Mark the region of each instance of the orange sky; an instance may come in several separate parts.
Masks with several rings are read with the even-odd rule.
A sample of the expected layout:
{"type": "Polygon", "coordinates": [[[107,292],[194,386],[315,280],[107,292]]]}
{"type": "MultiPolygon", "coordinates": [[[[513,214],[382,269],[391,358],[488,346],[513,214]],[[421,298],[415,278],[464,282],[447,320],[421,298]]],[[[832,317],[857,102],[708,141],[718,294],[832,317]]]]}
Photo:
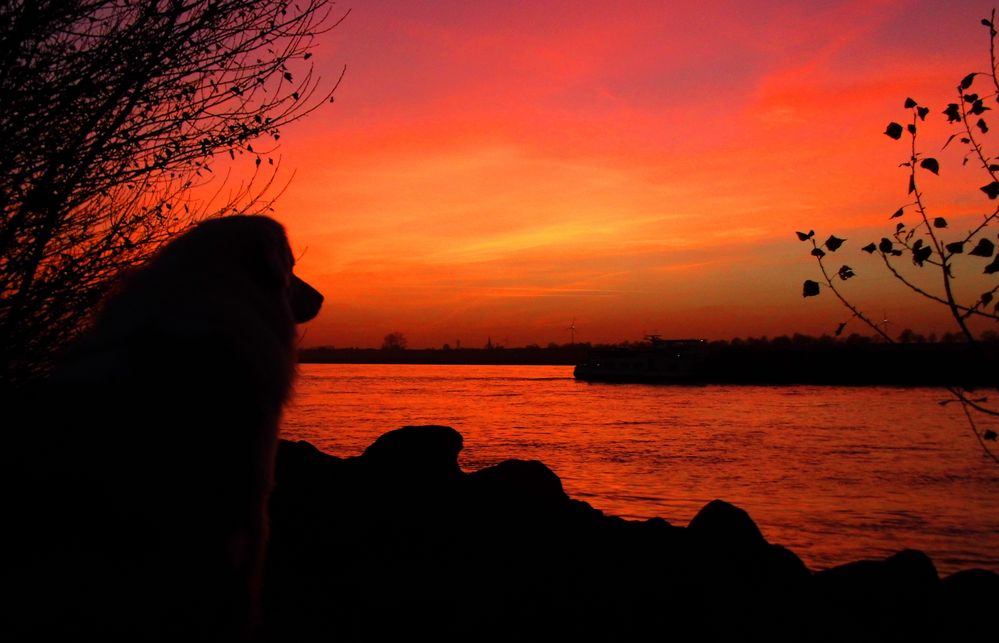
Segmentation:
{"type": "Polygon", "coordinates": [[[949,132],[941,113],[965,73],[987,68],[987,31],[978,22],[992,10],[989,2],[746,2],[394,2],[357,0],[344,24],[321,38],[314,57],[324,78],[334,79],[343,63],[348,69],[335,102],[283,132],[280,151],[283,179],[295,174],[275,208],[300,256],[298,272],[327,295],[325,309],[309,326],[303,345],[378,346],[386,332],[402,331],[412,347],[483,345],[488,337],[509,346],[566,341],[574,318],[579,342],[637,340],[647,333],[711,338],[830,332],[847,316],[829,295],[803,300],[800,283],[819,274],[795,229],[849,238],[831,268],[847,262],[859,273],[846,290],[878,318],[886,312],[899,329],[950,330],[929,307],[902,293],[875,260],[858,249],[891,230],[887,218],[905,199],[907,144],[882,136],[886,123],[908,117],[901,103],[910,95],[933,110],[925,130],[926,148],[941,160],[942,174],[922,183],[934,211],[965,227],[990,204],[975,188],[986,181],[971,168],[960,167],[960,150],[938,151],[949,132]]]}

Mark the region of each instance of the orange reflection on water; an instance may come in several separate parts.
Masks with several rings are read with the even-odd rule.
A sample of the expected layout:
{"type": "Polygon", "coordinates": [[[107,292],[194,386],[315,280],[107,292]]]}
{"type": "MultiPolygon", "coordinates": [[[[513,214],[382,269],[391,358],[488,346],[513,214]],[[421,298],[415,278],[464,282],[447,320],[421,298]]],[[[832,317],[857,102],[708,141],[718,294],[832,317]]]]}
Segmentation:
{"type": "Polygon", "coordinates": [[[357,455],[382,433],[407,424],[444,424],[460,430],[466,442],[459,461],[467,472],[512,458],[541,460],[559,475],[568,494],[610,514],[639,519],[657,516],[684,526],[703,505],[717,497],[747,509],[769,541],[789,546],[814,570],[857,559],[879,557],[908,547],[926,550],[943,573],[975,565],[999,571],[999,515],[993,502],[999,492],[999,472],[983,458],[979,447],[954,406],[940,407],[941,390],[877,388],[595,385],[573,381],[570,367],[491,366],[303,365],[296,398],[285,417],[284,438],[309,440],[328,453],[343,456],[357,455]]]}

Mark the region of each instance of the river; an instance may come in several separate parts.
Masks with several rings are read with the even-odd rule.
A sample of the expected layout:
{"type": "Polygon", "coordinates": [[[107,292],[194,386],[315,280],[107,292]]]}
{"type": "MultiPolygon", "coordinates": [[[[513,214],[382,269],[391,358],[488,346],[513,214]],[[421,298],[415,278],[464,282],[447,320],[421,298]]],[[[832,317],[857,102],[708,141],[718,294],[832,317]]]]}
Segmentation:
{"type": "Polygon", "coordinates": [[[940,406],[947,393],[939,389],[909,388],[613,385],[576,382],[566,366],[445,366],[304,364],[282,427],[284,438],[306,440],[336,456],[356,456],[382,433],[407,424],[440,424],[455,427],[465,438],[459,464],[468,472],[512,458],[542,460],[560,477],[568,494],[606,512],[634,520],[658,516],[684,526],[706,502],[718,497],[748,510],[768,540],[792,548],[814,571],[857,559],[882,557],[903,548],[919,548],[931,556],[942,574],[972,566],[999,571],[999,466],[986,459],[956,404],[940,406]]]}

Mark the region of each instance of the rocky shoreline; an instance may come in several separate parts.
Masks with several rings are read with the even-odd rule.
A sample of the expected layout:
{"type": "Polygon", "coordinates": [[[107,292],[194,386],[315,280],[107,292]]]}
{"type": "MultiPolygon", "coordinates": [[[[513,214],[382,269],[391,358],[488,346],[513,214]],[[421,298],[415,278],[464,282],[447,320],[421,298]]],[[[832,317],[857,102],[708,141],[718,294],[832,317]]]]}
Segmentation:
{"type": "Polygon", "coordinates": [[[708,504],[684,527],[661,520],[629,521],[607,515],[564,494],[560,479],[541,462],[513,460],[467,474],[458,465],[462,436],[447,426],[406,427],[382,435],[360,457],[340,458],[323,453],[307,442],[281,442],[271,506],[271,530],[264,601],[267,640],[600,641],[692,640],[884,641],[894,640],[995,641],[994,611],[999,602],[999,575],[985,570],[964,570],[941,579],[931,560],[921,552],[906,549],[884,560],[864,560],[813,573],[791,550],[767,542],[747,512],[718,499],[708,504]]]}

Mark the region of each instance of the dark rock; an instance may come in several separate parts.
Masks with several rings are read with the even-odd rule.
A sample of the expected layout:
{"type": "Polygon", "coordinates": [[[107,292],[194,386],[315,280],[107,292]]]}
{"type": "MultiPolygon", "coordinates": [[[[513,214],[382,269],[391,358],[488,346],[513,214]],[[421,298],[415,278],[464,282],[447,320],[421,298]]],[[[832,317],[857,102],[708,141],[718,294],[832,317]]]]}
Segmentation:
{"type": "Polygon", "coordinates": [[[763,581],[770,586],[787,591],[795,591],[811,580],[812,573],[796,553],[780,545],[769,545],[762,557],[764,561],[763,570],[763,581]]]}
{"type": "Polygon", "coordinates": [[[648,526],[646,527],[651,530],[661,530],[673,528],[669,522],[664,519],[660,517],[654,517],[646,520],[644,524],[648,526]]]}
{"type": "Polygon", "coordinates": [[[940,587],[940,580],[935,567],[927,555],[917,550],[903,550],[883,560],[873,560],[857,561],[829,569],[816,574],[816,580],[819,587],[837,594],[868,600],[880,599],[893,600],[909,596],[918,596],[933,591],[938,591],[940,587]]]}
{"type": "Polygon", "coordinates": [[[771,640],[800,640],[800,603],[811,579],[811,574],[801,560],[792,552],[781,546],[768,543],[755,523],[745,510],[718,499],[706,504],[691,521],[686,530],[689,542],[686,549],[694,555],[691,582],[710,607],[705,617],[712,623],[708,634],[699,633],[697,637],[723,640],[763,638],[771,640]]]}
{"type": "Polygon", "coordinates": [[[342,474],[345,461],[341,458],[324,453],[309,442],[280,440],[277,454],[276,466],[280,471],[278,475],[284,484],[294,484],[304,491],[310,489],[320,493],[328,493],[333,490],[329,488],[331,484],[336,482],[342,474]]]}
{"type": "Polygon", "coordinates": [[[825,623],[827,634],[844,639],[871,638],[875,640],[924,640],[928,632],[935,632],[942,587],[937,571],[931,560],[922,551],[904,550],[883,560],[857,561],[819,572],[815,576],[815,596],[829,616],[836,615],[836,619],[825,623]]]}
{"type": "Polygon", "coordinates": [[[321,451],[311,443],[306,441],[295,441],[281,440],[279,448],[283,452],[281,457],[290,458],[295,458],[300,465],[311,461],[314,463],[309,468],[321,469],[333,463],[342,462],[342,458],[325,453],[321,451]]]}
{"type": "Polygon", "coordinates": [[[999,574],[983,569],[971,569],[957,572],[941,580],[946,597],[968,605],[973,608],[999,605],[999,574]]]}
{"type": "Polygon", "coordinates": [[[997,638],[997,626],[993,617],[999,604],[999,575],[993,572],[981,569],[971,569],[958,572],[942,579],[943,596],[940,623],[941,640],[973,642],[994,642],[997,638]]]}
{"type": "Polygon", "coordinates": [[[463,446],[463,437],[451,427],[428,425],[424,426],[406,426],[382,435],[364,451],[361,457],[365,464],[380,474],[402,479],[440,482],[456,479],[462,475],[458,462],[458,455],[463,446]]]}
{"type": "Polygon", "coordinates": [[[284,525],[290,520],[311,522],[313,531],[322,523],[329,521],[331,510],[348,502],[354,491],[345,482],[352,464],[347,460],[321,452],[313,445],[304,441],[293,442],[280,440],[276,461],[276,485],[270,501],[271,521],[284,525]]]}
{"type": "Polygon", "coordinates": [[[439,641],[580,640],[658,641],[669,633],[688,640],[857,641],[896,640],[987,640],[990,611],[999,596],[999,577],[988,572],[967,572],[941,582],[931,561],[922,552],[904,551],[884,560],[856,562],[813,575],[791,550],[767,542],[751,517],[743,510],[718,499],[706,505],[684,529],[657,518],[641,522],[612,517],[567,496],[557,475],[540,462],[511,460],[466,475],[456,464],[462,437],[451,428],[409,426],[382,436],[361,457],[340,459],[325,455],[306,443],[283,443],[279,452],[277,482],[272,501],[272,533],[266,589],[269,635],[274,641],[333,639],[343,641],[423,639],[439,641]]]}
{"type": "Polygon", "coordinates": [[[886,572],[891,581],[901,588],[905,588],[903,593],[911,593],[916,595],[938,591],[940,586],[940,579],[935,566],[930,558],[923,551],[907,549],[899,552],[889,557],[884,561],[886,572]]]}
{"type": "MultiPolygon", "coordinates": [[[[677,638],[681,640],[856,641],[905,640],[995,640],[991,614],[999,600],[999,576],[978,569],[940,579],[931,561],[919,551],[904,551],[883,560],[859,561],[814,574],[788,549],[768,542],[746,511],[718,499],[708,504],[683,528],[659,519],[632,521],[610,516],[567,496],[557,475],[540,462],[511,460],[466,475],[458,465],[462,436],[446,426],[407,427],[385,434],[358,457],[340,458],[323,453],[307,442],[281,442],[278,454],[265,585],[266,638],[273,641],[312,640],[360,641],[409,640],[459,641],[564,640],[644,641],[677,638]]],[[[16,609],[53,589],[50,582],[22,563],[16,579],[27,598],[7,602],[16,609]]],[[[8,504],[22,520],[44,515],[47,507],[28,513],[8,504]]],[[[27,559],[18,551],[7,551],[7,560],[27,559]]],[[[66,526],[66,516],[44,524],[66,526]]],[[[60,589],[64,592],[84,591],[83,585],[60,589]]],[[[50,528],[49,544],[62,533],[50,528]]],[[[33,617],[54,617],[40,609],[33,617]]],[[[31,549],[24,537],[16,546],[31,549]]]]}
{"type": "Polygon", "coordinates": [[[508,509],[517,508],[530,511],[565,509],[569,500],[563,489],[561,481],[548,467],[539,461],[508,460],[496,465],[471,473],[468,477],[468,486],[471,494],[476,495],[475,502],[508,509]]]}
{"type": "Polygon", "coordinates": [[[722,500],[716,499],[705,505],[691,521],[688,526],[689,531],[696,537],[701,538],[714,544],[741,548],[762,545],[766,542],[759,528],[745,511],[722,500]]]}

